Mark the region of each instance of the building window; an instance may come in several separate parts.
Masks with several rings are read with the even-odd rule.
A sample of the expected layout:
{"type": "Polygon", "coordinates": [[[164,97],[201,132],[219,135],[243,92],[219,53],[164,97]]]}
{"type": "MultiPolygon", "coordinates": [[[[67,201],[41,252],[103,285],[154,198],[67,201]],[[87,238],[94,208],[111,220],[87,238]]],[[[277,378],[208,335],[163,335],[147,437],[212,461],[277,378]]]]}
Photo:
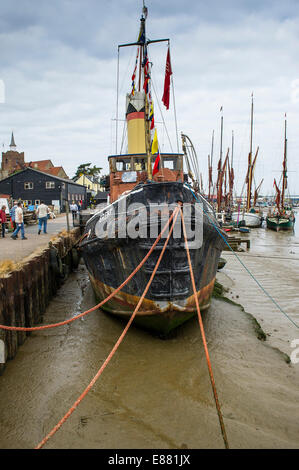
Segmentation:
{"type": "Polygon", "coordinates": [[[24,189],[33,189],[34,185],[33,186],[33,182],[25,182],[24,185],[24,189]]]}
{"type": "Polygon", "coordinates": [[[46,184],[46,189],[51,189],[55,188],[55,182],[51,181],[47,181],[46,184]]]}

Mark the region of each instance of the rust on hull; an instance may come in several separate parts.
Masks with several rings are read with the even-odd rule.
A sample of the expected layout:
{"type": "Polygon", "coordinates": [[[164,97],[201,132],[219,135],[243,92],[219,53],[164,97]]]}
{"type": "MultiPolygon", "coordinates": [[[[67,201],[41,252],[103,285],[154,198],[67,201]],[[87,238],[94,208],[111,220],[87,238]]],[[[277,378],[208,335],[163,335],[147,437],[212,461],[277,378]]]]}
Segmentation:
{"type": "MultiPolygon", "coordinates": [[[[177,301],[156,301],[145,298],[135,318],[134,323],[145,328],[156,331],[165,335],[195,315],[196,313],[195,297],[192,295],[184,299],[177,301]]],[[[133,295],[120,291],[108,302],[101,308],[115,316],[125,319],[129,319],[139,300],[138,296],[133,295]]],[[[210,300],[214,287],[215,277],[209,284],[198,291],[197,294],[201,310],[207,309],[210,305],[210,300]]],[[[94,278],[90,274],[90,279],[97,298],[100,300],[104,299],[115,290],[115,289],[94,278]]]]}

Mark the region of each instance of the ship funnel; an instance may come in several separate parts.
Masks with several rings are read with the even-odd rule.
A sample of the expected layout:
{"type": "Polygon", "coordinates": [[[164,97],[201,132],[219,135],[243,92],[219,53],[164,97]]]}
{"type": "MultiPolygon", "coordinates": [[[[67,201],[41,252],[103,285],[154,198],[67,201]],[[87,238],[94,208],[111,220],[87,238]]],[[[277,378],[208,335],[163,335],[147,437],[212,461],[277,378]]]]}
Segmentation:
{"type": "Polygon", "coordinates": [[[145,138],[145,95],[143,91],[135,91],[134,95],[131,94],[127,94],[126,101],[126,117],[127,123],[128,145],[128,154],[142,154],[146,153],[145,138]]]}

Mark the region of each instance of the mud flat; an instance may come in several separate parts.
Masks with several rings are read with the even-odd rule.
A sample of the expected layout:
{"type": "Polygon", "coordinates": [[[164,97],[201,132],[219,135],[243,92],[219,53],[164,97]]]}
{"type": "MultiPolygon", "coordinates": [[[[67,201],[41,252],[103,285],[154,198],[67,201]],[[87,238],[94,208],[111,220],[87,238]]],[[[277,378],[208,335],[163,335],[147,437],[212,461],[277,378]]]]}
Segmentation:
{"type": "MultiPolygon", "coordinates": [[[[296,232],[275,232],[261,228],[252,230],[250,234],[251,244],[251,249],[245,253],[236,253],[242,261],[254,276],[287,315],[295,324],[299,325],[299,278],[298,274],[299,260],[299,239],[296,232]]],[[[258,286],[241,264],[233,253],[226,251],[223,255],[227,262],[221,273],[217,276],[219,281],[228,287],[227,296],[244,307],[246,311],[252,314],[261,325],[267,336],[267,342],[290,356],[292,352],[291,344],[293,340],[299,338],[299,330],[273,303],[258,286]]]]}
{"type": "MultiPolygon", "coordinates": [[[[46,444],[45,448],[97,448],[101,449],[138,448],[168,449],[187,448],[222,448],[223,444],[213,398],[197,319],[195,318],[178,330],[174,338],[164,341],[136,328],[131,328],[116,354],[94,387],[64,425],[46,444]]],[[[298,448],[299,438],[298,418],[299,386],[299,366],[288,362],[288,356],[270,344],[268,335],[264,341],[263,327],[259,328],[254,318],[239,306],[220,298],[214,298],[210,308],[204,315],[204,323],[217,387],[231,448],[298,448]]],[[[58,422],[82,392],[100,367],[123,330],[124,324],[101,311],[96,311],[75,322],[59,328],[33,333],[20,348],[15,359],[8,362],[5,372],[0,378],[0,448],[33,448],[58,422]]],[[[85,268],[81,263],[76,272],[72,274],[50,304],[44,316],[44,322],[49,323],[63,320],[94,305],[95,301],[85,268]]]]}

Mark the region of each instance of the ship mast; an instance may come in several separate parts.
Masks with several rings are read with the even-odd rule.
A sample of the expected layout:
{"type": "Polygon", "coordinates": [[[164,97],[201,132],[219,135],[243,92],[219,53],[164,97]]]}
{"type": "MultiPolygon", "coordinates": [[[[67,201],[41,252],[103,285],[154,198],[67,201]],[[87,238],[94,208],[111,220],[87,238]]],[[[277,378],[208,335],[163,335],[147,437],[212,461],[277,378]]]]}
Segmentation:
{"type": "Polygon", "coordinates": [[[282,184],[281,203],[281,209],[283,212],[284,206],[285,190],[287,187],[287,139],[286,134],[287,128],[287,124],[286,113],[285,115],[285,119],[284,146],[284,156],[283,165],[282,184]]]}
{"type": "MultiPolygon", "coordinates": [[[[152,43],[163,42],[168,42],[169,45],[169,39],[161,39],[151,40],[147,39],[146,34],[146,20],[148,11],[143,0],[143,8],[141,17],[140,22],[140,31],[139,36],[137,42],[122,44],[118,46],[119,49],[123,47],[134,46],[139,46],[139,71],[138,90],[140,94],[142,91],[142,79],[145,80],[145,73],[149,74],[148,75],[148,80],[150,80],[150,73],[149,69],[150,65],[148,61],[147,52],[147,46],[152,43]],[[145,71],[145,64],[147,60],[147,71],[145,71]]],[[[144,96],[144,115],[145,149],[147,164],[146,164],[148,176],[149,179],[152,179],[152,164],[151,143],[150,120],[149,116],[150,112],[150,105],[147,94],[145,91],[144,96]]]]}
{"type": "Polygon", "coordinates": [[[149,105],[148,100],[146,94],[145,96],[145,142],[146,146],[147,162],[147,167],[148,179],[152,181],[152,166],[151,159],[152,161],[151,146],[150,123],[150,122],[148,118],[149,114],[149,105]]]}
{"type": "MultiPolygon", "coordinates": [[[[148,179],[152,181],[152,166],[151,143],[150,123],[149,116],[150,112],[147,94],[145,91],[145,111],[144,115],[145,133],[145,146],[147,158],[147,169],[148,179]]],[[[145,26],[147,14],[147,9],[143,1],[143,10],[141,18],[141,27],[144,32],[144,41],[140,49],[140,62],[139,85],[139,92],[140,90],[141,75],[142,57],[147,60],[147,53],[146,30],[145,26]]],[[[145,67],[143,64],[143,80],[145,80],[145,67]]]]}
{"type": "Polygon", "coordinates": [[[249,211],[251,203],[251,197],[252,177],[252,169],[253,171],[252,164],[252,153],[253,133],[253,94],[252,92],[251,112],[251,121],[250,142],[250,150],[248,158],[248,162],[247,183],[247,195],[246,210],[249,211]]]}
{"type": "Polygon", "coordinates": [[[232,129],[232,143],[231,158],[231,167],[233,167],[233,163],[234,151],[234,132],[232,129]]]}
{"type": "Polygon", "coordinates": [[[210,202],[211,196],[211,190],[213,190],[213,180],[212,176],[213,162],[213,158],[214,140],[214,131],[213,129],[212,138],[211,151],[211,155],[208,155],[208,177],[209,181],[208,194],[208,199],[210,202]]]}
{"type": "Polygon", "coordinates": [[[219,213],[221,211],[222,193],[222,154],[223,134],[223,109],[222,105],[220,109],[221,113],[221,126],[220,147],[220,156],[218,164],[218,171],[217,190],[217,209],[219,213]]]}
{"type": "Polygon", "coordinates": [[[234,176],[233,162],[234,152],[234,132],[232,129],[232,141],[231,160],[231,167],[229,171],[229,186],[230,190],[229,195],[229,208],[230,210],[233,204],[233,194],[234,176]]]}
{"type": "Polygon", "coordinates": [[[221,130],[220,147],[220,168],[222,165],[222,153],[223,137],[223,108],[221,107],[221,130]]]}

